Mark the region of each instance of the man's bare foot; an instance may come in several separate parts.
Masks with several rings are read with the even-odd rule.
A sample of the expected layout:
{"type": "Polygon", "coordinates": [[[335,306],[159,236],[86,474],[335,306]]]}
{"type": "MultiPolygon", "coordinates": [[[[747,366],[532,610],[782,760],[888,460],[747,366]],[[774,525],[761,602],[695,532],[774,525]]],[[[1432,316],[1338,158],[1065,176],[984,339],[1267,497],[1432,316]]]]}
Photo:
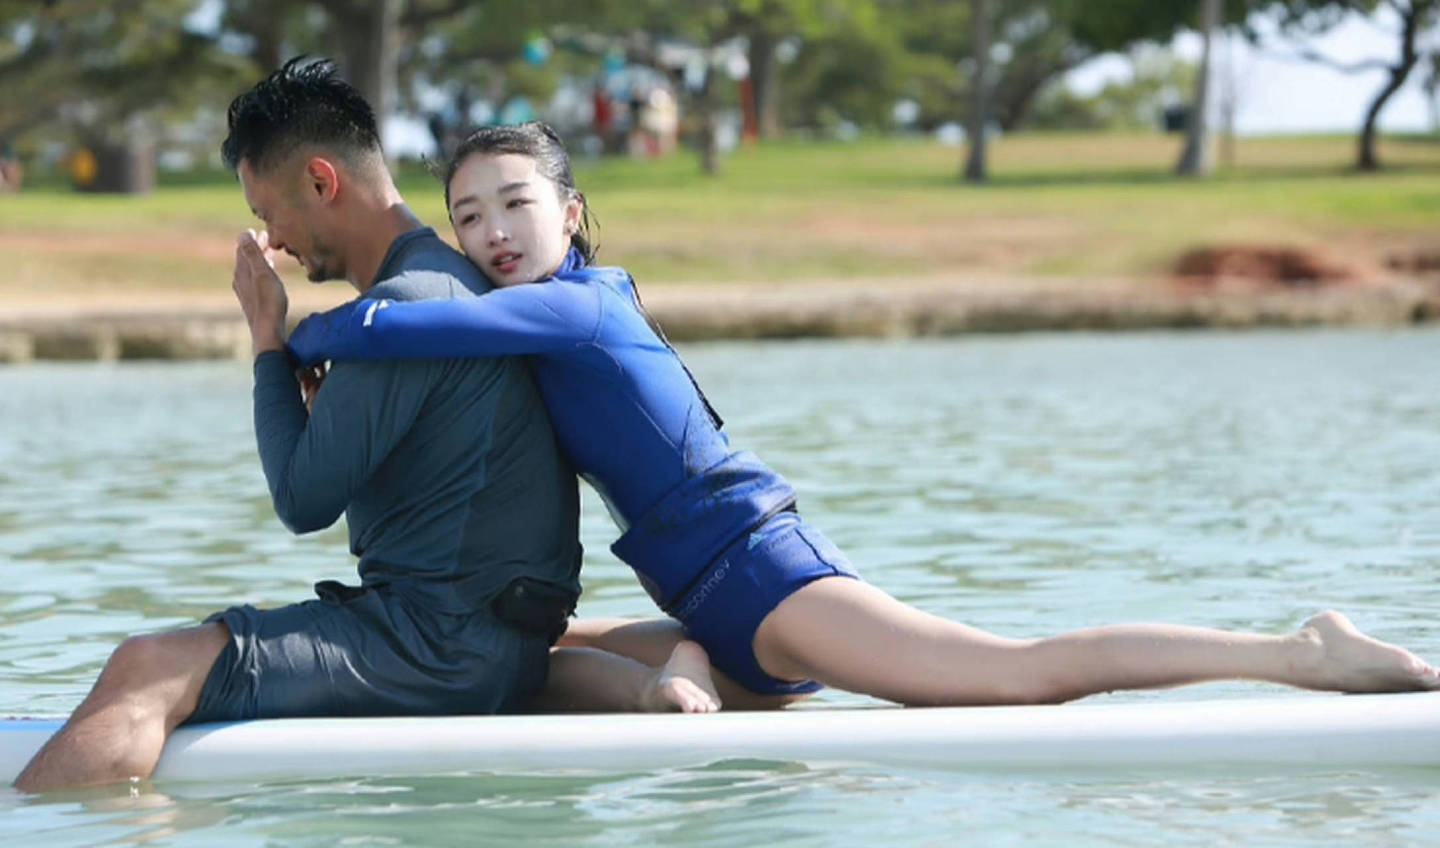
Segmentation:
{"type": "Polygon", "coordinates": [[[658,671],[642,699],[643,707],[646,711],[699,713],[714,712],[720,710],[720,701],[711,678],[708,655],[697,642],[685,640],[677,644],[665,666],[658,671]]]}
{"type": "Polygon", "coordinates": [[[1440,671],[1406,650],[1380,641],[1361,633],[1345,615],[1334,611],[1326,611],[1309,618],[1295,635],[1306,657],[1299,669],[1303,687],[1350,692],[1390,692],[1440,689],[1440,671]]]}

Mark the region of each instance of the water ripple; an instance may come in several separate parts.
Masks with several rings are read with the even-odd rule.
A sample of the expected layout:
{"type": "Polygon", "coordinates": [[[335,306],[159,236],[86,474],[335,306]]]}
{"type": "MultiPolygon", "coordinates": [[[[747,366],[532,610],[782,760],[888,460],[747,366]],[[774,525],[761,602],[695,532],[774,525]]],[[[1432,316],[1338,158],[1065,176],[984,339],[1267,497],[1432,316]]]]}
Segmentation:
{"type": "MultiPolygon", "coordinates": [[[[838,543],[871,580],[909,603],[1011,636],[1139,618],[1278,632],[1323,607],[1345,608],[1374,633],[1440,659],[1440,585],[1440,388],[1429,371],[1440,356],[1440,332],[1398,333],[1345,332],[1030,336],[939,341],[722,344],[686,348],[687,360],[727,419],[734,444],[756,450],[796,484],[802,511],[838,543]]],[[[200,844],[407,844],[418,831],[428,844],[472,844],[476,835],[538,844],[833,844],[834,840],[923,843],[956,831],[980,842],[1094,844],[1304,844],[1421,842],[1440,822],[1431,774],[1197,775],[1138,780],[1117,775],[1076,782],[727,762],[709,768],[595,778],[472,777],[199,788],[42,804],[0,798],[6,834],[60,845],[148,840],[200,844]]],[[[183,625],[230,603],[280,604],[308,596],[313,580],[354,577],[342,527],[296,540],[272,516],[252,443],[247,367],[227,364],[40,366],[0,369],[0,711],[65,712],[81,698],[113,645],[129,634],[183,625]]],[[[651,603],[607,548],[615,533],[597,499],[587,493],[582,528],[587,554],[582,615],[653,615],[651,603]]],[[[1254,684],[1215,684],[1206,693],[1261,694],[1254,684]]]]}

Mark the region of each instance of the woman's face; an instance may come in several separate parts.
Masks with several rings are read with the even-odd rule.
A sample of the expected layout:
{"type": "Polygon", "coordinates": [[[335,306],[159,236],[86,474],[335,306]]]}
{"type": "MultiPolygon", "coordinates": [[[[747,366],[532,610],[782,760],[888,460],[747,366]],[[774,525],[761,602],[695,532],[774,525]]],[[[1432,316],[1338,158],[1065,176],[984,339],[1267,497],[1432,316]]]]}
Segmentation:
{"type": "Polygon", "coordinates": [[[552,275],[564,259],[582,211],[580,199],[561,200],[556,184],[537,170],[535,159],[521,154],[476,154],[463,161],[450,183],[450,216],[462,250],[498,287],[541,280],[552,275]]]}

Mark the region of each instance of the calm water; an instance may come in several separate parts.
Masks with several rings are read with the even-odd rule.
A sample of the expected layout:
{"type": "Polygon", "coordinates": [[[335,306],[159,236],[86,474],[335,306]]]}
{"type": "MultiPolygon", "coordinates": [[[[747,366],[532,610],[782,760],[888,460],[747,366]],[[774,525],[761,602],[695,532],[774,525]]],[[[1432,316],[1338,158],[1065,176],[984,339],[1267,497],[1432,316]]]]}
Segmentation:
{"type": "MultiPolygon", "coordinates": [[[[1440,558],[1440,331],[1022,336],[907,343],[851,342],[695,346],[685,353],[741,445],[756,449],[797,484],[803,509],[881,586],[913,604],[1012,636],[1138,618],[1279,632],[1324,606],[1344,608],[1373,633],[1440,658],[1440,589],[1433,578],[1440,558]]],[[[1140,845],[1432,843],[1440,821],[1440,770],[1024,774],[816,768],[781,762],[724,762],[702,768],[593,777],[358,779],[266,785],[174,785],[33,799],[0,792],[0,839],[49,845],[150,843],[208,845],[572,844],[817,845],[842,843],[1140,845]]],[[[354,576],[340,529],[293,540],[272,517],[249,429],[249,370],[242,364],[33,366],[0,371],[0,713],[66,712],[80,700],[112,646],[129,633],[182,625],[229,603],[279,604],[307,596],[314,580],[354,576]]],[[[651,615],[647,599],[605,549],[612,534],[597,500],[588,500],[584,532],[588,554],[582,615],[651,615]]],[[[1216,684],[1185,691],[1111,696],[1116,699],[1265,695],[1278,690],[1252,684],[1216,684]]]]}

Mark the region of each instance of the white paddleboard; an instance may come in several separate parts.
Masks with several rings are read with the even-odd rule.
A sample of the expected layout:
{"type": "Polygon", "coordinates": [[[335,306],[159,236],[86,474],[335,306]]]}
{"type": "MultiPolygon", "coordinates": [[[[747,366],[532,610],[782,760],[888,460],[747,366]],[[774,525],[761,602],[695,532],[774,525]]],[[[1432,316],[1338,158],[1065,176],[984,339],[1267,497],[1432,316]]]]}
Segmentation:
{"type": "MultiPolygon", "coordinates": [[[[1350,767],[1440,765],[1440,692],[1390,695],[1303,695],[1238,699],[1119,702],[1094,701],[1055,706],[908,709],[818,707],[759,713],[566,715],[258,720],[180,728],[168,742],[154,776],[158,780],[260,780],[386,775],[604,773],[701,765],[736,758],[800,762],[814,765],[867,764],[967,770],[1040,768],[1072,771],[1096,767],[1185,767],[1227,765],[1350,767]]],[[[54,718],[0,719],[0,778],[8,784],[62,721],[54,718]]]]}

